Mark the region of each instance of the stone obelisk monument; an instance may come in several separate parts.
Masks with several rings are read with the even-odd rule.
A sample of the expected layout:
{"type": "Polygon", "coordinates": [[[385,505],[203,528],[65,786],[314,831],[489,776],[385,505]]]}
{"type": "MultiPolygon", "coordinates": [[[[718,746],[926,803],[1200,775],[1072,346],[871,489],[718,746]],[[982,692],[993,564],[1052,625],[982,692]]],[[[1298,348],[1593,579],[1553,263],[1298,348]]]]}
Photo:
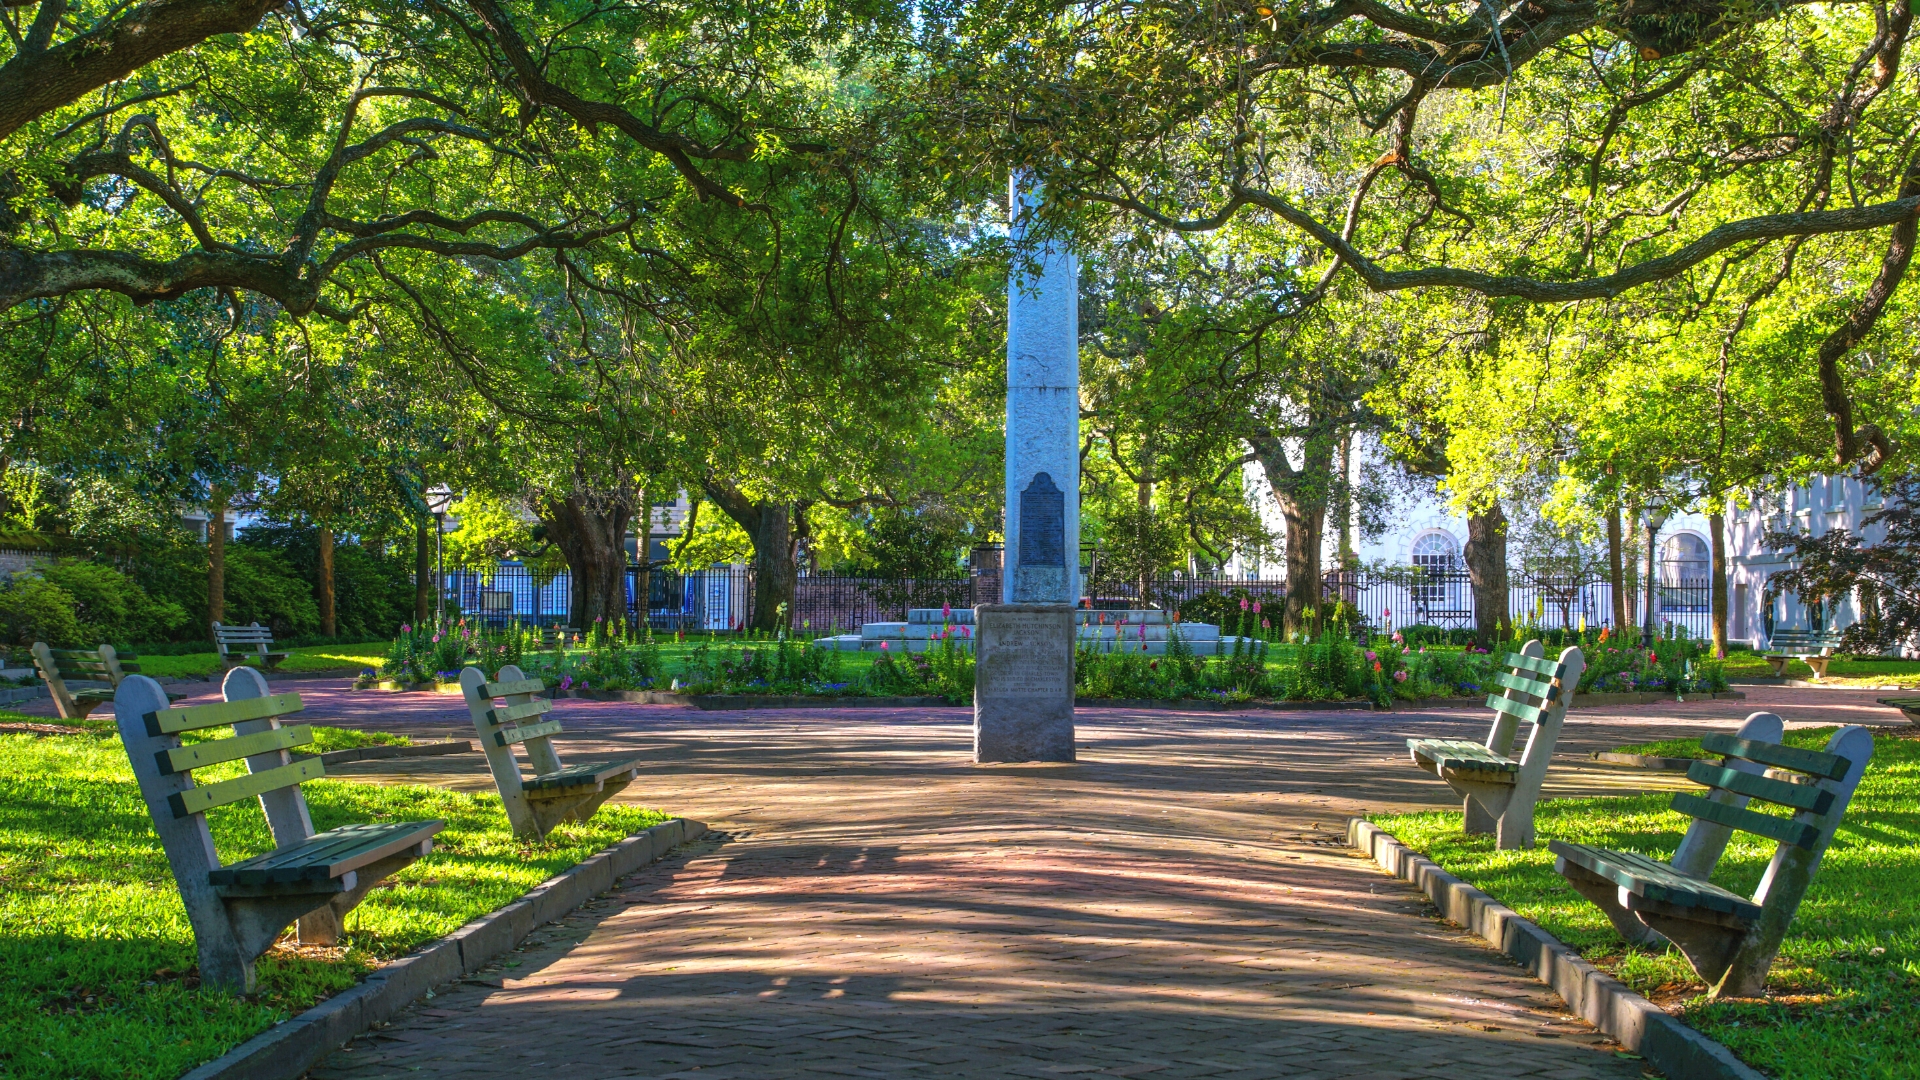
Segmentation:
{"type": "Polygon", "coordinates": [[[1074,609],[1079,596],[1079,435],[1077,261],[1060,239],[1035,248],[1025,243],[1039,195],[1016,173],[1010,183],[1011,237],[1016,247],[1008,285],[1008,313],[1003,604],[981,606],[976,612],[975,762],[1074,761],[1073,692],[1074,609]]]}

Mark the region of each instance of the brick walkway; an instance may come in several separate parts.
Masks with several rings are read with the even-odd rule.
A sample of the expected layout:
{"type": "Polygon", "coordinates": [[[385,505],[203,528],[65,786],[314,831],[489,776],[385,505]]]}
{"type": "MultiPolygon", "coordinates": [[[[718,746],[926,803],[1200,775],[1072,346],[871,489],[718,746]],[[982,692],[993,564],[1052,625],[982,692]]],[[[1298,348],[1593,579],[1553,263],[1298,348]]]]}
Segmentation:
{"type": "MultiPolygon", "coordinates": [[[[580,750],[640,750],[654,762],[629,795],[712,824],[720,836],[626,880],[622,889],[539,935],[509,962],[418,1006],[329,1059],[314,1080],[386,1077],[524,1077],[530,1069],[581,1078],[911,1076],[1640,1077],[1644,1069],[1574,1018],[1546,988],[1471,937],[1435,918],[1423,898],[1340,845],[1345,817],[1370,810],[1451,802],[1444,788],[1404,761],[1407,734],[1484,735],[1485,711],[1185,713],[1085,709],[1081,713],[1079,765],[971,767],[965,710],[701,712],[673,708],[565,701],[558,708],[580,750]]],[[[1887,721],[1868,693],[1756,689],[1751,699],[1573,714],[1561,746],[1568,752],[1727,726],[1755,707],[1775,708],[1793,722],[1887,721]]],[[[457,698],[349,694],[308,680],[309,718],[427,734],[470,732],[457,698]]],[[[344,766],[337,773],[487,788],[478,755],[344,766]]],[[[1648,787],[1646,775],[1580,768],[1569,759],[1550,793],[1648,787]]]]}

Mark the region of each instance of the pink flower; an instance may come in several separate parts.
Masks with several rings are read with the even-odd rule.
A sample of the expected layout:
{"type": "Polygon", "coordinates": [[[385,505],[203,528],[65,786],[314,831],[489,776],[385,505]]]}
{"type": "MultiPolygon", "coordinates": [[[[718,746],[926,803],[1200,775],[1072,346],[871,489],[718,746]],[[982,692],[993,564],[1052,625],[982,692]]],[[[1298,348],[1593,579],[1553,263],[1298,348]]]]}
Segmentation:
{"type": "Polygon", "coordinates": [[[1371,662],[1377,660],[1377,656],[1374,650],[1367,650],[1365,653],[1365,659],[1371,662]]]}
{"type": "Polygon", "coordinates": [[[434,643],[438,643],[441,639],[441,635],[437,632],[431,636],[431,641],[434,643]]]}
{"type": "Polygon", "coordinates": [[[1394,678],[1396,682],[1405,682],[1408,677],[1408,673],[1403,670],[1394,672],[1394,678]]]}
{"type": "Polygon", "coordinates": [[[1383,609],[1383,617],[1390,618],[1392,613],[1390,609],[1383,609]]]}
{"type": "Polygon", "coordinates": [[[889,646],[887,642],[883,640],[881,643],[880,647],[883,652],[889,651],[889,646]]]}
{"type": "Polygon", "coordinates": [[[1239,602],[1239,606],[1242,611],[1246,611],[1249,606],[1249,601],[1242,597],[1239,602]]]}
{"type": "Polygon", "coordinates": [[[1262,617],[1261,626],[1264,628],[1270,629],[1270,619],[1262,617]]]}
{"type": "Polygon", "coordinates": [[[400,632],[410,634],[412,631],[412,627],[407,624],[403,624],[400,628],[400,632]]]}
{"type": "Polygon", "coordinates": [[[943,603],[942,612],[943,618],[950,619],[952,612],[952,608],[950,603],[943,603]]]}
{"type": "Polygon", "coordinates": [[[964,625],[960,627],[960,631],[963,638],[970,637],[970,629],[964,625]]]}
{"type": "Polygon", "coordinates": [[[1252,611],[1257,614],[1261,612],[1261,606],[1260,602],[1256,601],[1252,603],[1252,611]]]}

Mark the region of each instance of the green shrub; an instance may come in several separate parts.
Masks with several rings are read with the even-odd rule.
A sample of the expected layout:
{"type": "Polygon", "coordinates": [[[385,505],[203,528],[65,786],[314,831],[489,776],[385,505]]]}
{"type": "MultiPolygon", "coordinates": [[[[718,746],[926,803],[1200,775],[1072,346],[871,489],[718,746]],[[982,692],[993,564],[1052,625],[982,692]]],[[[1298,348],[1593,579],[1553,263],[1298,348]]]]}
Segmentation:
{"type": "Polygon", "coordinates": [[[81,640],[90,644],[168,639],[190,627],[187,609],[172,601],[154,599],[128,575],[112,567],[82,559],[62,559],[41,569],[42,576],[72,597],[81,640]]]}
{"type": "Polygon", "coordinates": [[[57,647],[74,647],[82,643],[80,623],[76,615],[74,598],[62,588],[41,578],[20,576],[0,592],[0,629],[9,644],[26,646],[40,640],[57,647]]]}
{"type": "Polygon", "coordinates": [[[278,551],[237,543],[225,548],[225,623],[245,625],[256,621],[271,628],[276,638],[318,633],[319,615],[311,584],[298,575],[285,555],[278,551]]]}

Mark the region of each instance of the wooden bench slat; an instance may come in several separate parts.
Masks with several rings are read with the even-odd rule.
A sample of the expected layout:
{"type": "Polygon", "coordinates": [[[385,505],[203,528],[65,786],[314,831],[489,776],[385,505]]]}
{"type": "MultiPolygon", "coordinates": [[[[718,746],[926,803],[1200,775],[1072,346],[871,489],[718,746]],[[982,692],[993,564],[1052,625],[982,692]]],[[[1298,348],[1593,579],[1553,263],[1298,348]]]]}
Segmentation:
{"type": "Polygon", "coordinates": [[[506,707],[492,709],[488,714],[494,724],[501,725],[518,722],[527,718],[546,714],[552,710],[553,702],[549,699],[537,699],[506,707]]]}
{"type": "Polygon", "coordinates": [[[443,820],[420,822],[374,823],[343,826],[309,838],[306,842],[212,871],[209,876],[211,885],[255,885],[327,881],[420,844],[444,828],[443,820]]]}
{"type": "Polygon", "coordinates": [[[304,706],[298,693],[285,693],[265,697],[184,707],[151,714],[145,717],[150,734],[170,734],[228,725],[243,721],[290,714],[304,710],[304,706]]]}
{"type": "Polygon", "coordinates": [[[597,785],[620,773],[638,769],[644,758],[631,758],[579,764],[567,767],[558,772],[542,775],[523,781],[524,788],[529,791],[551,790],[572,787],[597,785]]]}
{"type": "Polygon", "coordinates": [[[1550,703],[1557,693],[1557,688],[1549,681],[1531,678],[1524,675],[1505,672],[1498,672],[1491,681],[1496,685],[1505,688],[1517,690],[1550,703]]]}
{"type": "Polygon", "coordinates": [[[247,735],[173,748],[157,755],[161,772],[167,774],[188,772],[194,769],[276,750],[282,750],[313,743],[311,728],[306,725],[293,725],[247,735]]]}
{"type": "Polygon", "coordinates": [[[1775,817],[1721,803],[1690,793],[1677,793],[1670,806],[1676,811],[1813,851],[1819,841],[1819,831],[1810,825],[1787,818],[1775,817]]]}
{"type": "Polygon", "coordinates": [[[1508,668],[1516,668],[1537,673],[1546,676],[1550,679],[1561,675],[1559,661],[1542,657],[1533,657],[1520,653],[1511,653],[1506,656],[1502,666],[1508,668]]]}
{"type": "Polygon", "coordinates": [[[318,757],[307,757],[287,765],[204,786],[196,786],[168,796],[168,801],[176,817],[185,817],[267,792],[321,778],[325,769],[318,757]]]}
{"type": "Polygon", "coordinates": [[[1461,740],[1444,740],[1434,739],[1422,740],[1408,739],[1409,750],[1433,762],[1437,768],[1471,769],[1484,772],[1517,773],[1519,769],[1518,762],[1492,752],[1482,745],[1461,740]]]}
{"type": "Polygon", "coordinates": [[[1555,855],[1648,899],[1683,907],[1701,908],[1728,913],[1749,921],[1758,919],[1762,908],[1750,900],[1705,880],[1689,876],[1640,853],[1617,851],[1555,840],[1548,847],[1555,855]]]}
{"type": "Polygon", "coordinates": [[[1537,706],[1531,705],[1499,695],[1489,695],[1486,700],[1486,705],[1496,711],[1514,715],[1527,722],[1537,723],[1545,710],[1537,706]]]}
{"type": "Polygon", "coordinates": [[[1744,740],[1731,735],[1717,733],[1704,736],[1700,742],[1704,751],[1806,773],[1825,779],[1838,780],[1846,775],[1852,763],[1835,755],[1778,744],[1744,740]]]}
{"type": "Polygon", "coordinates": [[[1687,775],[1694,782],[1796,809],[1824,815],[1831,807],[1834,799],[1832,792],[1813,785],[1791,783],[1759,775],[1737,771],[1704,761],[1695,761],[1689,767],[1687,775]]]}
{"type": "Polygon", "coordinates": [[[489,699],[529,693],[540,693],[545,689],[543,681],[539,679],[522,679],[510,682],[489,682],[483,688],[483,692],[489,699]]]}
{"type": "Polygon", "coordinates": [[[101,654],[98,649],[85,650],[77,649],[54,649],[50,648],[48,652],[57,659],[66,659],[70,658],[79,659],[102,660],[101,654]]]}
{"type": "Polygon", "coordinates": [[[562,725],[558,720],[534,724],[526,724],[496,731],[493,735],[496,745],[504,747],[517,743],[562,732],[562,725]]]}

